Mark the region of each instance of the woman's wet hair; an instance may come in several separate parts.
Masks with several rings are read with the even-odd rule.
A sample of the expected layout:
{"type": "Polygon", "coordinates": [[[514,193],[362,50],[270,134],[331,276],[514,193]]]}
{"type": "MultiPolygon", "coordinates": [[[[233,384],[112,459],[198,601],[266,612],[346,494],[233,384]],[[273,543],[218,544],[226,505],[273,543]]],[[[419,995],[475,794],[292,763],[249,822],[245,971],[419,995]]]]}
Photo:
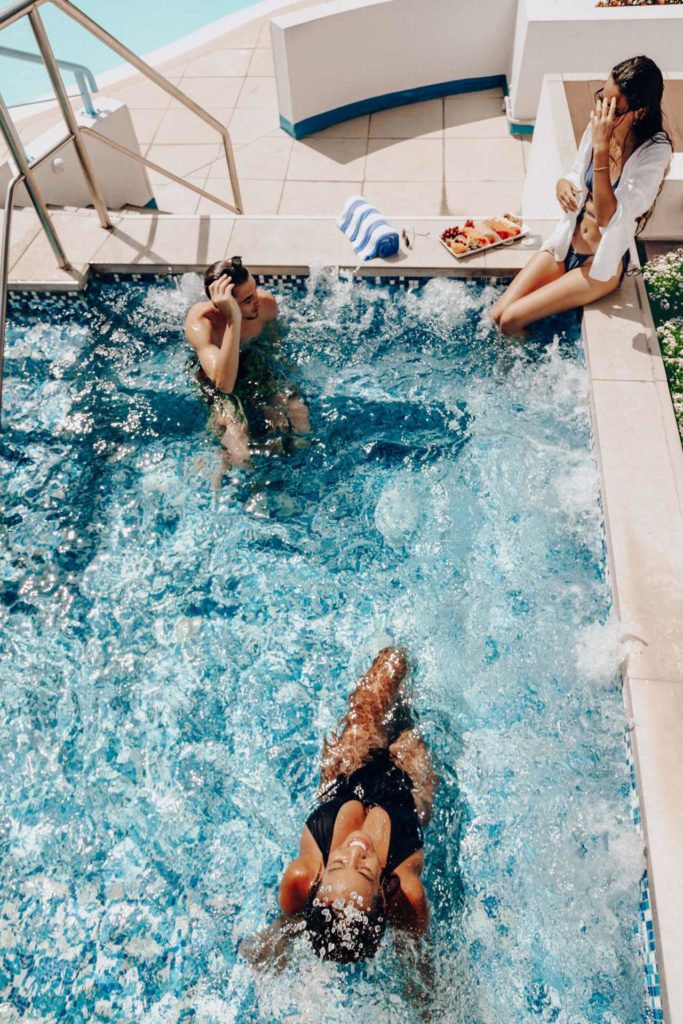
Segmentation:
{"type": "Polygon", "coordinates": [[[225,274],[229,275],[232,282],[236,287],[243,284],[248,280],[249,272],[243,264],[240,257],[230,257],[232,258],[218,261],[209,266],[205,272],[204,277],[204,287],[206,295],[210,300],[209,286],[225,274]]]}
{"type": "Polygon", "coordinates": [[[629,110],[636,114],[631,130],[635,149],[658,134],[668,135],[665,131],[663,123],[662,102],[664,83],[662,73],[656,63],[651,59],[641,55],[622,61],[612,69],[611,76],[615,84],[627,100],[629,110]]]}
{"type": "Polygon", "coordinates": [[[348,964],[374,957],[380,944],[386,928],[387,920],[384,899],[379,892],[367,912],[339,899],[330,904],[318,898],[319,883],[311,888],[303,913],[305,924],[305,934],[319,958],[342,964],[348,964]]]}

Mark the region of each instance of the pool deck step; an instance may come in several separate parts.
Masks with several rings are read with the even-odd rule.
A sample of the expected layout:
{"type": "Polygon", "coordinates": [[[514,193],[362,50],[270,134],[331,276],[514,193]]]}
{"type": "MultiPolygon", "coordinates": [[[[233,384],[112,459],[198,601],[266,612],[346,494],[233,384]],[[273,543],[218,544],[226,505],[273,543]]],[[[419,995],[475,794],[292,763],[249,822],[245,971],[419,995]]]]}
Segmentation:
{"type": "Polygon", "coordinates": [[[457,260],[440,244],[439,235],[454,218],[393,218],[393,225],[400,231],[405,228],[410,242],[393,258],[360,264],[350,244],[331,217],[235,216],[206,215],[188,216],[127,212],[111,214],[113,229],[103,230],[92,210],[56,211],[52,220],[74,269],[70,271],[59,270],[48,242],[32,210],[22,209],[13,214],[9,282],[11,290],[76,290],[82,286],[91,268],[114,272],[191,271],[232,254],[241,254],[251,268],[263,272],[271,269],[307,272],[310,267],[333,266],[355,269],[364,274],[403,274],[405,268],[464,276],[488,273],[497,276],[516,272],[538,248],[550,224],[544,221],[529,222],[529,235],[518,243],[457,260]]]}

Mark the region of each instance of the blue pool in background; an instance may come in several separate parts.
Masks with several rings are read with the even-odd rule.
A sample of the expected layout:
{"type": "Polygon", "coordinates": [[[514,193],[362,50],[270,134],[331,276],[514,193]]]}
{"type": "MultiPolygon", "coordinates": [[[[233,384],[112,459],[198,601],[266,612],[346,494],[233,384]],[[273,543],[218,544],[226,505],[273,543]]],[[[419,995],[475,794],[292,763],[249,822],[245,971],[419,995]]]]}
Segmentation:
{"type": "MultiPolygon", "coordinates": [[[[255,5],[258,0],[192,0],[191,4],[183,0],[166,0],[162,7],[149,1],[141,3],[136,0],[78,0],[77,5],[87,15],[141,56],[180,40],[185,36],[236,12],[255,5]]],[[[44,20],[55,57],[84,64],[96,75],[120,65],[121,59],[49,2],[38,8],[44,20]]],[[[31,102],[46,95],[52,95],[49,79],[41,67],[0,56],[0,90],[7,105],[14,106],[31,102]]],[[[0,45],[37,53],[37,47],[27,17],[0,32],[0,45]]],[[[64,79],[71,92],[74,78],[64,71],[64,79]]]]}
{"type": "Polygon", "coordinates": [[[182,319],[199,286],[195,276],[149,282],[93,281],[84,295],[14,300],[10,315],[0,456],[2,592],[0,608],[0,778],[3,812],[0,917],[0,1003],[41,1022],[339,1024],[358,1018],[377,1024],[530,1024],[648,1024],[643,951],[637,922],[643,847],[632,823],[615,628],[610,613],[596,467],[591,453],[586,378],[576,317],[556,317],[521,345],[496,335],[484,313],[501,289],[486,283],[434,280],[415,291],[319,276],[280,291],[283,356],[311,410],[312,432],[306,443],[258,437],[252,469],[221,476],[218,443],[187,371],[182,319]],[[426,842],[425,882],[433,909],[430,933],[420,948],[403,950],[389,936],[375,960],[352,969],[316,962],[302,941],[283,970],[254,970],[239,953],[240,944],[276,917],[278,876],[294,852],[315,791],[320,748],[360,674],[387,640],[406,645],[414,661],[411,694],[442,780],[426,842]]]}

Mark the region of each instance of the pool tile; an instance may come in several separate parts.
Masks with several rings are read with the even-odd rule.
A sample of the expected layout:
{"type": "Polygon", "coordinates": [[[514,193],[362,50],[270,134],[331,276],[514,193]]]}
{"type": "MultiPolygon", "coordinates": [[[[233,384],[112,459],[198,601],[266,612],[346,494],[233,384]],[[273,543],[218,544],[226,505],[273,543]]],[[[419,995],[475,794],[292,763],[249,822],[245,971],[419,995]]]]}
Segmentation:
{"type": "Polygon", "coordinates": [[[256,219],[244,220],[237,218],[230,243],[232,251],[239,252],[254,265],[267,266],[309,266],[327,262],[336,264],[355,265],[356,257],[347,239],[338,229],[333,219],[312,221],[291,219],[260,221],[256,219]]]}
{"type": "MultiPolygon", "coordinates": [[[[252,215],[271,215],[277,213],[282,187],[281,180],[242,179],[240,185],[245,214],[252,215]]],[[[233,202],[232,190],[228,181],[224,178],[214,178],[208,177],[203,186],[206,190],[229,202],[233,202]]],[[[226,213],[224,209],[204,198],[200,198],[197,213],[226,213]]]]}
{"type": "MultiPolygon", "coordinates": [[[[167,180],[165,183],[153,185],[153,194],[160,211],[178,214],[185,214],[190,215],[196,213],[198,204],[201,198],[195,193],[181,185],[167,180]]],[[[199,187],[204,187],[204,177],[189,178],[186,180],[199,187]]]]}
{"type": "Polygon", "coordinates": [[[443,141],[434,139],[418,139],[398,140],[371,138],[368,143],[368,152],[365,177],[369,181],[408,181],[417,182],[442,180],[443,168],[443,141]]]}
{"type": "Polygon", "coordinates": [[[275,72],[272,50],[270,46],[269,47],[259,48],[254,48],[248,70],[248,75],[253,76],[273,76],[275,72]]]}
{"type": "Polygon", "coordinates": [[[639,293],[638,285],[633,277],[626,277],[617,291],[585,308],[584,313],[584,334],[586,354],[593,379],[647,381],[667,378],[660,356],[655,329],[647,303],[639,293]]]}
{"type": "Polygon", "coordinates": [[[221,47],[208,52],[190,61],[185,68],[184,77],[231,77],[242,76],[247,73],[252,51],[246,48],[232,49],[221,47]]]}
{"type": "Polygon", "coordinates": [[[115,84],[107,88],[107,94],[126,103],[129,107],[149,109],[167,109],[172,99],[171,94],[166,92],[152,81],[136,74],[131,80],[127,80],[120,85],[115,84]]]}
{"type": "Polygon", "coordinates": [[[241,144],[253,142],[266,136],[275,136],[288,138],[280,129],[278,113],[269,108],[262,108],[244,109],[238,106],[233,112],[228,123],[228,127],[233,144],[241,144]]]}
{"type": "MultiPolygon", "coordinates": [[[[209,113],[216,116],[215,111],[221,111],[227,108],[234,108],[241,89],[243,81],[243,77],[225,78],[214,78],[188,77],[181,80],[179,84],[179,89],[202,107],[209,113]]],[[[181,108],[186,109],[178,100],[173,99],[170,104],[171,109],[181,108]]]]}
{"type": "MultiPolygon", "coordinates": [[[[647,678],[630,678],[627,683],[635,730],[635,751],[642,790],[649,861],[649,878],[657,909],[657,954],[660,971],[665,981],[670,1008],[683,1006],[683,880],[680,867],[683,862],[683,818],[680,813],[683,772],[683,676],[676,681],[647,678]]],[[[659,995],[659,986],[650,982],[654,997],[659,995]]],[[[648,921],[649,931],[653,933],[652,921],[648,921]]],[[[672,1023],[679,1018],[671,1014],[672,1023]]]]}
{"type": "Polygon", "coordinates": [[[667,385],[664,381],[592,380],[592,389],[596,442],[602,469],[605,512],[615,588],[617,592],[624,634],[631,638],[627,670],[640,678],[676,679],[683,674],[680,625],[683,620],[683,546],[681,542],[681,506],[677,486],[683,488],[680,445],[667,385]]]}
{"type": "Polygon", "coordinates": [[[447,180],[471,182],[523,180],[524,174],[524,165],[521,144],[517,139],[509,138],[476,138],[465,140],[445,138],[445,173],[447,180]]]}
{"type": "Polygon", "coordinates": [[[523,181],[519,180],[509,181],[486,182],[446,181],[446,197],[449,215],[456,217],[471,216],[490,216],[506,212],[519,213],[521,205],[523,181]]]}
{"type": "Polygon", "coordinates": [[[150,160],[180,176],[189,176],[198,177],[201,170],[208,170],[209,165],[219,157],[222,147],[220,141],[213,144],[152,144],[144,155],[150,160]]]}
{"type": "MultiPolygon", "coordinates": [[[[12,215],[10,235],[10,244],[9,267],[11,268],[21,257],[36,237],[43,232],[40,223],[32,207],[15,208],[12,215]]],[[[4,210],[0,209],[0,225],[4,224],[4,210]]]]}
{"type": "Polygon", "coordinates": [[[306,140],[344,138],[358,138],[367,139],[369,130],[370,115],[363,115],[363,116],[346,120],[321,131],[312,133],[307,138],[306,140]]]}
{"type": "MultiPolygon", "coordinates": [[[[237,172],[240,180],[248,178],[261,179],[276,179],[281,181],[285,176],[292,148],[292,140],[286,136],[280,137],[266,137],[235,147],[235,158],[237,166],[237,172]]],[[[210,171],[211,176],[223,176],[219,173],[215,175],[210,171]]]]}
{"type": "MultiPolygon", "coordinates": [[[[179,143],[184,145],[209,144],[220,141],[221,137],[214,127],[207,123],[190,109],[169,108],[164,114],[154,139],[155,144],[159,145],[179,143]]],[[[232,108],[224,108],[219,110],[214,110],[213,115],[225,128],[232,113],[232,108]]]]}
{"type": "Polygon", "coordinates": [[[238,100],[238,106],[244,110],[257,108],[268,109],[274,112],[278,112],[278,99],[274,77],[260,77],[246,76],[238,100]]]}
{"type": "Polygon", "coordinates": [[[120,267],[129,265],[178,266],[191,266],[206,264],[225,257],[235,221],[232,216],[184,218],[150,215],[126,214],[96,253],[95,262],[97,266],[120,267]]]}
{"type": "Polygon", "coordinates": [[[444,135],[448,138],[507,138],[509,133],[506,118],[504,113],[502,92],[498,96],[486,95],[479,93],[470,93],[444,98],[444,135]]]}
{"type": "Polygon", "coordinates": [[[151,144],[160,125],[166,113],[160,108],[131,108],[130,113],[137,138],[141,145],[151,144]]]}
{"type": "Polygon", "coordinates": [[[278,213],[285,215],[316,216],[337,217],[341,212],[348,197],[361,191],[361,182],[306,182],[289,180],[284,182],[278,213]]]}
{"type": "Polygon", "coordinates": [[[366,141],[362,139],[346,138],[319,139],[294,142],[287,178],[291,180],[318,181],[343,181],[354,182],[362,179],[365,163],[366,141]]]}
{"type": "Polygon", "coordinates": [[[367,181],[362,188],[363,195],[387,217],[400,215],[423,216],[439,216],[445,214],[445,190],[442,182],[422,182],[417,188],[414,182],[383,182],[367,181]]]}
{"type": "Polygon", "coordinates": [[[392,139],[410,139],[440,136],[443,129],[443,99],[434,99],[423,102],[396,107],[374,113],[370,117],[369,134],[370,138],[392,139]]]}

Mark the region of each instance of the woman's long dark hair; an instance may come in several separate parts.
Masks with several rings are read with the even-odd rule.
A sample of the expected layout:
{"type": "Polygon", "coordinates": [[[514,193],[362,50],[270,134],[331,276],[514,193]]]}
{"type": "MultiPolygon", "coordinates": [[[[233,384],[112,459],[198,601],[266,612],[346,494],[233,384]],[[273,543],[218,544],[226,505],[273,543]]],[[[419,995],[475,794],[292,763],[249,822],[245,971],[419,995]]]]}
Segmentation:
{"type": "MultiPolygon", "coordinates": [[[[650,142],[668,140],[673,150],[673,145],[664,125],[664,118],[661,105],[663,96],[664,85],[662,73],[653,60],[642,55],[623,60],[612,69],[611,76],[615,84],[627,100],[629,110],[637,112],[629,134],[633,138],[633,153],[642,145],[650,142]]],[[[655,202],[638,220],[636,228],[636,237],[641,233],[652,215],[655,202]]],[[[657,195],[663,187],[663,178],[657,195]]]]}
{"type": "Polygon", "coordinates": [[[662,102],[664,85],[662,73],[654,61],[644,56],[636,56],[620,62],[611,70],[611,76],[615,84],[627,100],[629,110],[637,113],[631,129],[634,151],[657,135],[663,135],[670,140],[663,123],[662,102]]]}

